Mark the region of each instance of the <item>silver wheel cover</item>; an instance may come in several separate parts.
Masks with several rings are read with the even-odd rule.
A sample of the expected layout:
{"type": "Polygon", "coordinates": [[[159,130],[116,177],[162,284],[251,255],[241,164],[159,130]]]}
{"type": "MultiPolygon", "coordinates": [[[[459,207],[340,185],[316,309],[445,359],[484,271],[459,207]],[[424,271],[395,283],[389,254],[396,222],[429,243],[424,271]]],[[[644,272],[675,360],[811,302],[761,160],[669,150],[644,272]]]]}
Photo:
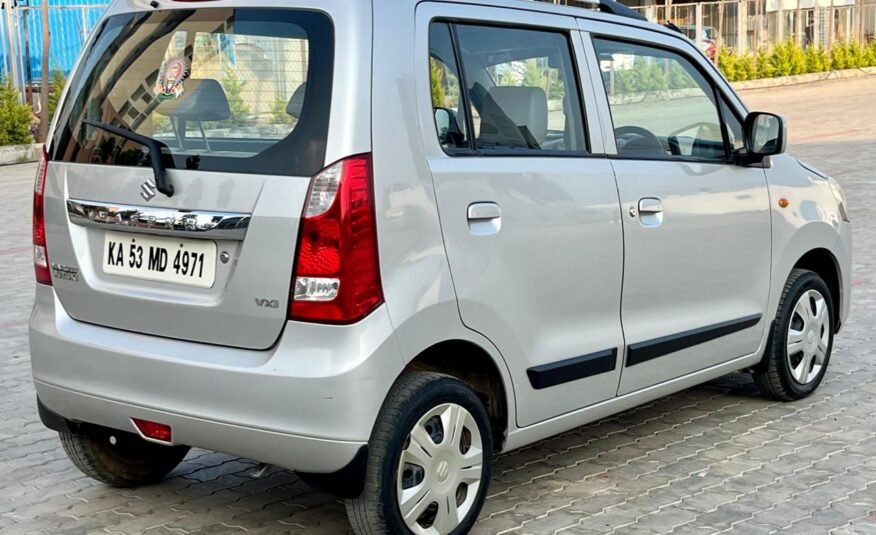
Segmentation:
{"type": "Polygon", "coordinates": [[[453,403],[447,403],[435,407],[422,416],[410,432],[402,451],[397,469],[397,500],[402,519],[410,530],[417,535],[446,535],[458,527],[474,506],[480,488],[483,471],[483,449],[482,438],[475,419],[464,407],[453,403]]]}
{"type": "Polygon", "coordinates": [[[798,384],[805,385],[814,380],[820,374],[828,355],[828,346],[830,339],[830,315],[827,302],[821,293],[816,290],[807,290],[798,300],[794,307],[790,318],[786,342],[788,366],[792,377],[798,384]]]}

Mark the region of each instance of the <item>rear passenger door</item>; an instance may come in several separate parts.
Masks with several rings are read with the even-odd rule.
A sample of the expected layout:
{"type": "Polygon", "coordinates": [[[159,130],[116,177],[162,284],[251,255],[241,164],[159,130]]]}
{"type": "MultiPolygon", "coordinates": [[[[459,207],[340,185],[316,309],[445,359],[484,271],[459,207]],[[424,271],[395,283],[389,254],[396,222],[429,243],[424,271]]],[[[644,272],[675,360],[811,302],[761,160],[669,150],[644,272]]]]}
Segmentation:
{"type": "Polygon", "coordinates": [[[771,235],[769,200],[764,169],[733,164],[731,152],[741,144],[741,115],[731,101],[732,93],[723,94],[710,73],[715,71],[694,47],[681,37],[592,21],[582,21],[587,46],[594,48],[591,75],[599,88],[602,116],[610,119],[604,129],[620,193],[625,241],[625,274],[622,307],[623,326],[628,346],[619,393],[624,394],[756,353],[768,318],[763,314],[769,294],[771,235]]]}
{"type": "Polygon", "coordinates": [[[619,382],[619,355],[623,348],[619,306],[622,278],[622,233],[617,192],[611,165],[604,155],[590,88],[582,93],[577,72],[586,68],[575,19],[531,12],[474,6],[430,3],[418,7],[418,32],[422,54],[418,55],[420,113],[425,149],[435,186],[445,245],[464,324],[488,337],[505,357],[514,380],[519,426],[524,426],[613,397],[619,382]]]}

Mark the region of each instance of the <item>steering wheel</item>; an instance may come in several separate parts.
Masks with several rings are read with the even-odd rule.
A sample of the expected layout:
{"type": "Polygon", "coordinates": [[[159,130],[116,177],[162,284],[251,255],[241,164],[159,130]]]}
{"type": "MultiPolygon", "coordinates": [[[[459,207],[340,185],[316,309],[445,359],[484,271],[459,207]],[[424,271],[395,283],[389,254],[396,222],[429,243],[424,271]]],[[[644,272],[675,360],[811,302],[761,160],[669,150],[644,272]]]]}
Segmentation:
{"type": "Polygon", "coordinates": [[[657,136],[648,130],[638,126],[629,125],[616,128],[615,133],[616,140],[626,136],[636,136],[626,142],[622,147],[618,146],[619,153],[632,153],[638,155],[665,155],[665,149],[662,143],[657,136]]]}

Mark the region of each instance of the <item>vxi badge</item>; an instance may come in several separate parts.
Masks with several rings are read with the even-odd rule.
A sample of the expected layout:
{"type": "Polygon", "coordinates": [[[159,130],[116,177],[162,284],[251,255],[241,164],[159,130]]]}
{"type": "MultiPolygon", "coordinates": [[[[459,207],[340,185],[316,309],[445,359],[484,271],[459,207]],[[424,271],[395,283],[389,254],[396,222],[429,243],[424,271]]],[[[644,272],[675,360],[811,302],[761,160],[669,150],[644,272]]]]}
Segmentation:
{"type": "Polygon", "coordinates": [[[274,299],[274,300],[269,299],[265,298],[256,297],[255,300],[257,306],[265,308],[278,309],[280,306],[279,300],[274,299]]]}

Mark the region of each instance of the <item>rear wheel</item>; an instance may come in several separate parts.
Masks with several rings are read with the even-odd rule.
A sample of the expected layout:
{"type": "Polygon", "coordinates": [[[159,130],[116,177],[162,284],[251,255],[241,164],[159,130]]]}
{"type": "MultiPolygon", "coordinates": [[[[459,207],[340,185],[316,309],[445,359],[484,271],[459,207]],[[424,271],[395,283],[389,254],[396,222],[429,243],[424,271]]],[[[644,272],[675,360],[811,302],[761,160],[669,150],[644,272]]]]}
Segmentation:
{"type": "Polygon", "coordinates": [[[112,486],[122,488],[140,486],[159,482],[180,463],[189,451],[188,446],[164,446],[146,441],[135,434],[96,427],[89,427],[75,434],[67,433],[59,433],[62,445],[69,459],[85,474],[92,478],[112,486]]]}
{"type": "Polygon", "coordinates": [[[797,269],[792,272],[785,286],[765,356],[760,368],[754,376],[757,383],[764,393],[777,400],[786,401],[801,399],[811,394],[818,386],[823,378],[830,360],[834,331],[833,305],[830,291],[821,277],[810,271],[797,269]]]}
{"type": "Polygon", "coordinates": [[[478,396],[464,383],[447,375],[430,372],[417,372],[401,377],[393,388],[383,407],[369,444],[369,453],[364,489],[361,495],[347,502],[347,509],[354,531],[359,535],[405,533],[442,535],[467,533],[474,524],[484,503],[491,473],[492,436],[487,411],[478,396]]]}

